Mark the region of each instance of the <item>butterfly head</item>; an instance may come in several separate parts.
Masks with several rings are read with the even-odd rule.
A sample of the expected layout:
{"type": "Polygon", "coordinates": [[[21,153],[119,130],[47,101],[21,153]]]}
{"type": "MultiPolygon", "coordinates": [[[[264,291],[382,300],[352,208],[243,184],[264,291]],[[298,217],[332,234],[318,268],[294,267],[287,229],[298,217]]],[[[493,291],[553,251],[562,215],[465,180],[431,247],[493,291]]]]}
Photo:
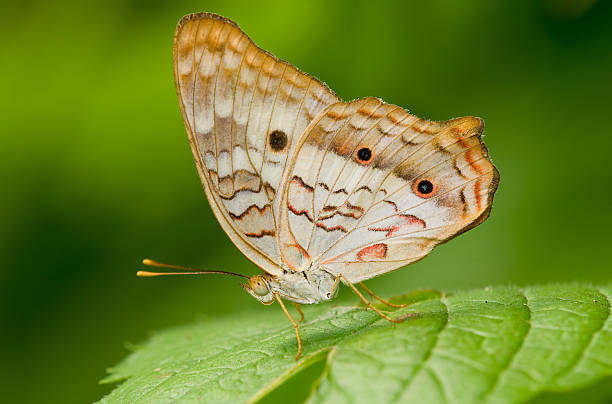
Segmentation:
{"type": "Polygon", "coordinates": [[[273,303],[274,299],[270,283],[270,279],[263,275],[255,275],[250,277],[247,284],[241,284],[242,287],[251,295],[256,299],[262,303],[267,305],[273,303]]]}

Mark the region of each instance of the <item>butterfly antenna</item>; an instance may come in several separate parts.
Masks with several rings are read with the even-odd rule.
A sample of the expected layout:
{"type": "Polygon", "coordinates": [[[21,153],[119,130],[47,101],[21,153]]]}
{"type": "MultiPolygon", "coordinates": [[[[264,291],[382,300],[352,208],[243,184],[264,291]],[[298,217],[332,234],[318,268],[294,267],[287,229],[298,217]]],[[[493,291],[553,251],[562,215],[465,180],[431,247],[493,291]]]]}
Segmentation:
{"type": "Polygon", "coordinates": [[[138,271],[136,275],[140,277],[164,276],[167,275],[187,275],[210,274],[221,274],[242,277],[248,279],[250,278],[246,275],[230,272],[225,271],[207,270],[202,270],[189,267],[168,264],[162,263],[149,259],[143,259],[142,264],[149,266],[176,269],[190,271],[188,272],[158,272],[142,271],[138,271]]]}

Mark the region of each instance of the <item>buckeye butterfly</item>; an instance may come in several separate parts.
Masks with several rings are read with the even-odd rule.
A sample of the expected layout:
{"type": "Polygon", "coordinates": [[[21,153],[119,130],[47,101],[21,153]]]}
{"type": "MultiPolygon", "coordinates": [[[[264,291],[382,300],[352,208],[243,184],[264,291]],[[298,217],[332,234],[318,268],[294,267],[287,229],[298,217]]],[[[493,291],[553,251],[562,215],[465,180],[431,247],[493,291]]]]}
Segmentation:
{"type": "MultiPolygon", "coordinates": [[[[323,83],[260,48],[233,22],[216,14],[198,13],[183,17],[176,28],[173,51],[175,83],[181,111],[198,172],[211,208],[225,232],[245,256],[263,270],[263,274],[250,277],[221,271],[199,271],[190,273],[223,273],[249,278],[243,288],[263,304],[278,302],[295,327],[298,345],[297,359],[302,351],[298,326],[285,307],[283,299],[299,304],[314,304],[334,298],[340,280],[352,289],[369,307],[388,320],[398,322],[406,317],[392,319],[370,303],[353,284],[359,283],[370,296],[390,304],[374,294],[360,282],[402,267],[424,258],[433,248],[482,223],[489,216],[499,177],[481,137],[485,124],[481,118],[465,117],[438,122],[421,119],[396,106],[371,97],[344,102],[323,83]]],[[[191,269],[144,260],[149,265],[191,269]]],[[[140,271],[141,277],[161,274],[140,271]]]]}

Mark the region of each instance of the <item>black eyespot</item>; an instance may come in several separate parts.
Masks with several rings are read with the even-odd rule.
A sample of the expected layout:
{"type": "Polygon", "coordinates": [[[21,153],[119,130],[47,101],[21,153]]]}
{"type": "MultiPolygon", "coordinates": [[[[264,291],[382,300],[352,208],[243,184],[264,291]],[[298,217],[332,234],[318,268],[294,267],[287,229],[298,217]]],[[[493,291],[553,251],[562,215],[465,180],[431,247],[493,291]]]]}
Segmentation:
{"type": "Polygon", "coordinates": [[[283,151],[287,145],[287,138],[286,134],[282,131],[278,130],[275,130],[269,134],[269,144],[273,151],[278,152],[283,151]]]}
{"type": "Polygon", "coordinates": [[[433,192],[434,188],[434,185],[428,180],[422,180],[418,183],[417,188],[417,192],[423,195],[428,195],[433,192]]]}
{"type": "Polygon", "coordinates": [[[364,148],[359,149],[357,153],[357,158],[362,162],[367,162],[371,159],[372,155],[372,151],[368,148],[366,147],[362,147],[364,148]]]}

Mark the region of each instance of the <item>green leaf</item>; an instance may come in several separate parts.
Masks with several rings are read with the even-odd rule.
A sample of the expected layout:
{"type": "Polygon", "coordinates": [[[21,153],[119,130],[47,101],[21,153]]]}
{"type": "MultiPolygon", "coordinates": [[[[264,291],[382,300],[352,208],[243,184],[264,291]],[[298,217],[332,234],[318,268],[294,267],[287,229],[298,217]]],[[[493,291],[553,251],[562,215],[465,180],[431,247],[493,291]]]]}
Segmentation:
{"type": "Polygon", "coordinates": [[[204,321],[161,332],[154,336],[111,371],[105,382],[125,381],[104,399],[101,403],[230,403],[270,401],[280,393],[293,397],[289,402],[328,403],[415,403],[512,403],[525,402],[543,392],[563,392],[583,388],[612,374],[612,320],[610,316],[611,285],[597,288],[579,284],[520,287],[495,287],[449,294],[432,291],[416,291],[393,301],[411,303],[408,307],[393,311],[391,315],[396,316],[411,312],[420,314],[400,324],[390,323],[364,307],[319,305],[306,310],[306,320],[301,326],[305,352],[299,361],[295,362],[296,342],[293,329],[280,310],[270,310],[204,321]]]}

